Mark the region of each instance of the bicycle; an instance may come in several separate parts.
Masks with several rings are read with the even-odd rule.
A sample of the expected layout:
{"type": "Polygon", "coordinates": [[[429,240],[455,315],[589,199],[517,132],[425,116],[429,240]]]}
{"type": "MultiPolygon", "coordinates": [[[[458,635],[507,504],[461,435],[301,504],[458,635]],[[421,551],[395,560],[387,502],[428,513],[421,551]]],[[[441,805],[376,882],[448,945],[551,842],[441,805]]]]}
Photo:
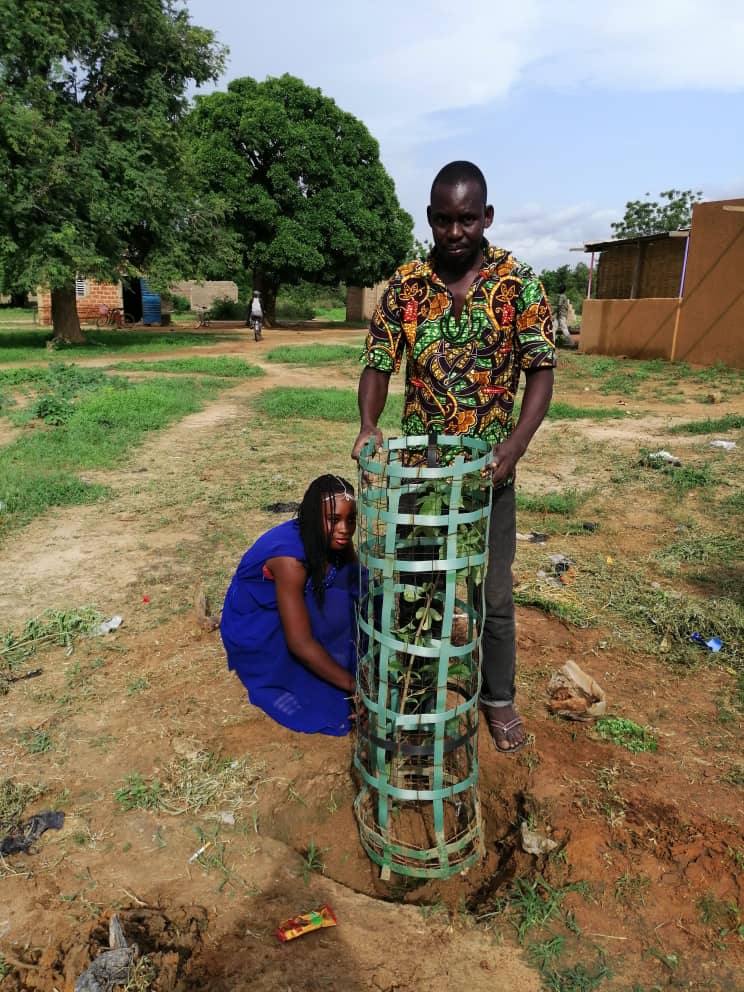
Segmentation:
{"type": "Polygon", "coordinates": [[[254,340],[257,341],[262,340],[262,326],[263,322],[261,317],[255,316],[250,317],[250,323],[253,329],[254,333],[254,340]]]}
{"type": "Polygon", "coordinates": [[[96,328],[101,329],[107,327],[116,327],[118,330],[125,326],[130,326],[134,325],[135,321],[134,317],[124,311],[119,307],[110,308],[106,306],[101,306],[99,315],[96,321],[96,328]]]}
{"type": "Polygon", "coordinates": [[[208,307],[198,307],[194,312],[194,319],[192,325],[195,328],[206,327],[210,326],[211,314],[208,307]]]}

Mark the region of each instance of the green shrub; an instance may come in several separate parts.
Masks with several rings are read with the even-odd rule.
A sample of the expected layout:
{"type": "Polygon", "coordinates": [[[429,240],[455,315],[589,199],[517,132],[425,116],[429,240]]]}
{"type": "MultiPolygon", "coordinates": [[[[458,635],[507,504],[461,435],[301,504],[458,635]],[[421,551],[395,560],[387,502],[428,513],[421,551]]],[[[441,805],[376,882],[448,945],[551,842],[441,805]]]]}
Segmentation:
{"type": "Polygon", "coordinates": [[[246,316],[246,305],[237,301],[232,300],[227,297],[221,297],[212,301],[209,311],[212,319],[217,320],[245,320],[246,316]]]}

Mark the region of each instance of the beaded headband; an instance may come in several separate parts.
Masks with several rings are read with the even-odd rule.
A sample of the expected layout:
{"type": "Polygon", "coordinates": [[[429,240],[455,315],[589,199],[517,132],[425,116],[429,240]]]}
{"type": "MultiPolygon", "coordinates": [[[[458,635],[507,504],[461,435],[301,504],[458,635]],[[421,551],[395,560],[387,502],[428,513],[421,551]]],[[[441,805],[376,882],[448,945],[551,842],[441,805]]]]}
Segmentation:
{"type": "Polygon", "coordinates": [[[337,498],[342,499],[345,501],[354,501],[355,497],[353,493],[348,490],[344,480],[337,476],[333,476],[343,490],[340,492],[327,493],[323,495],[322,500],[334,500],[337,498]]]}

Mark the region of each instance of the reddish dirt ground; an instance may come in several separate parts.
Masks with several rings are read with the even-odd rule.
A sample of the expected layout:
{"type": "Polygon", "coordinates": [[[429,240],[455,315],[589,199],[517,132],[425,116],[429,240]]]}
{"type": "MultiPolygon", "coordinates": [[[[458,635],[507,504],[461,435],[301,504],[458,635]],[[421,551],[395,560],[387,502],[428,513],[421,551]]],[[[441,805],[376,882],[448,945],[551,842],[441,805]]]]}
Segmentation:
{"type": "MultiPolygon", "coordinates": [[[[0,612],[6,624],[17,624],[45,608],[97,603],[103,611],[125,615],[124,626],[103,638],[79,640],[72,655],[53,647],[36,656],[44,675],[15,685],[0,701],[0,760],[7,776],[44,787],[26,813],[57,806],[67,813],[63,831],[45,833],[31,854],[0,860],[0,948],[7,972],[0,989],[72,992],[75,979],[106,942],[108,916],[114,911],[155,968],[150,983],[130,987],[158,992],[322,992],[490,991],[498,987],[535,992],[544,985],[524,946],[551,935],[537,929],[518,945],[514,911],[493,915],[519,877],[564,892],[561,918],[551,931],[567,938],[560,968],[608,969],[604,979],[557,986],[562,990],[735,992],[743,988],[744,949],[735,912],[744,907],[743,791],[725,776],[741,752],[741,726],[717,722],[718,698],[730,679],[723,664],[683,671],[642,653],[607,628],[578,629],[532,609],[519,609],[519,700],[530,734],[529,746],[515,756],[498,755],[482,733],[479,750],[486,857],[461,877],[418,885],[384,882],[360,846],[354,816],[353,740],[292,735],[249,706],[241,685],[227,672],[218,633],[199,630],[190,608],[195,577],[200,574],[221,590],[240,551],[217,527],[213,500],[244,471],[226,457],[255,391],[309,379],[306,371],[270,368],[268,376],[225,390],[211,406],[149,440],[122,470],[85,474],[114,488],[109,503],[63,509],[9,537],[3,547],[0,612]],[[252,762],[252,784],[233,813],[220,806],[181,815],[122,808],[113,795],[130,773],[163,778],[174,762],[204,752],[252,762]],[[551,717],[546,708],[547,679],[571,657],[603,686],[614,710],[655,728],[659,751],[635,754],[598,739],[590,727],[551,717]],[[325,903],[332,905],[340,925],[283,945],[272,934],[280,920],[325,903]],[[522,851],[518,827],[525,818],[560,844],[554,856],[533,856],[522,851]],[[201,841],[197,828],[214,838],[219,860],[188,863],[201,841]],[[47,753],[31,754],[23,742],[42,732],[54,743],[47,753]],[[313,845],[324,870],[307,871],[307,850],[313,845]]],[[[243,348],[216,346],[194,353],[260,355],[276,343],[321,338],[320,332],[281,331],[243,348]]],[[[639,426],[612,422],[570,428],[609,445],[637,441],[639,426]]],[[[521,484],[539,486],[554,423],[548,423],[525,464],[521,484]]],[[[644,435],[663,434],[670,408],[644,401],[644,435]]],[[[322,369],[312,373],[318,384],[349,385],[354,375],[322,369]]],[[[257,509],[242,522],[254,535],[274,521],[257,509]]],[[[354,430],[331,435],[342,468],[354,430]]],[[[550,488],[573,470],[568,457],[552,466],[550,488]]],[[[609,527],[614,552],[628,531],[609,527]]],[[[347,342],[350,332],[333,332],[321,340],[347,342]]],[[[683,415],[700,415],[693,396],[683,415]]],[[[298,476],[312,476],[312,454],[298,476]]],[[[641,523],[634,540],[652,539],[641,523]]]]}

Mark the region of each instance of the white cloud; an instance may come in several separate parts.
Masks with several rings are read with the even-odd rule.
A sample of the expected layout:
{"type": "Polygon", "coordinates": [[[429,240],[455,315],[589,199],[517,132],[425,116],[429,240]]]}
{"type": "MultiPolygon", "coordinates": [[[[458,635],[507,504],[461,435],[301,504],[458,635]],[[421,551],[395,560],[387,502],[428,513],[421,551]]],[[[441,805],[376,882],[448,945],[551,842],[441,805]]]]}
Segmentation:
{"type": "Polygon", "coordinates": [[[593,204],[581,203],[550,210],[543,204],[531,203],[511,212],[502,219],[497,215],[489,232],[489,239],[493,243],[506,248],[539,271],[544,268],[551,268],[564,264],[574,265],[581,261],[588,263],[589,256],[572,251],[586,242],[610,236],[610,224],[623,214],[621,210],[597,209],[593,204]]]}

